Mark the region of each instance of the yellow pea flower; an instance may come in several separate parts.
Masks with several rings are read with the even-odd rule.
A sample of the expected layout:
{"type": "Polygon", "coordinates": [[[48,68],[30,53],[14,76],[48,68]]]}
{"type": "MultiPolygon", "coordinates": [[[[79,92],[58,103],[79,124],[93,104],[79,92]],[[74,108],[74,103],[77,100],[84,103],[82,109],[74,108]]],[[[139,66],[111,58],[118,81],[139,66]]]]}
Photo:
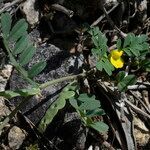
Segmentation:
{"type": "Polygon", "coordinates": [[[124,64],[124,62],[122,58],[120,57],[123,55],[123,51],[121,50],[115,49],[117,50],[111,50],[109,57],[110,55],[110,61],[115,68],[122,68],[124,64]]]}

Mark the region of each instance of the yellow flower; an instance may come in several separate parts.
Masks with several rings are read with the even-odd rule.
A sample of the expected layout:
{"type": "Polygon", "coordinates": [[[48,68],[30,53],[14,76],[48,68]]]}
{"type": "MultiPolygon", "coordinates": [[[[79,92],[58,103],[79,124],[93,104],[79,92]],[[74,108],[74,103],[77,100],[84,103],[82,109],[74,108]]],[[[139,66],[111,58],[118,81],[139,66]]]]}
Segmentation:
{"type": "Polygon", "coordinates": [[[110,55],[110,61],[115,68],[122,68],[124,64],[124,62],[122,58],[120,57],[123,55],[123,51],[121,50],[115,49],[117,50],[111,50],[110,55]]]}

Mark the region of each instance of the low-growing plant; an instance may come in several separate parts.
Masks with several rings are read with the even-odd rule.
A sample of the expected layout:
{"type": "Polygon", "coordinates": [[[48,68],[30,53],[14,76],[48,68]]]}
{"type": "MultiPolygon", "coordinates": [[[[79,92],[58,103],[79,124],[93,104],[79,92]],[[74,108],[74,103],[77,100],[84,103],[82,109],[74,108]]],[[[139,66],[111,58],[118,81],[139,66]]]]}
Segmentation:
{"type": "Polygon", "coordinates": [[[135,36],[134,34],[130,33],[124,38],[126,39],[118,39],[116,43],[116,49],[108,51],[107,40],[106,36],[100,31],[98,27],[94,28],[93,28],[88,32],[92,35],[92,40],[95,46],[91,51],[93,56],[95,56],[96,60],[96,66],[97,70],[102,71],[104,70],[110,77],[115,69],[119,69],[118,74],[116,79],[118,88],[121,91],[125,91],[129,85],[132,85],[136,83],[136,76],[133,74],[129,74],[129,70],[127,69],[126,71],[126,66],[127,68],[133,64],[135,64],[135,60],[138,62],[137,65],[138,68],[143,68],[147,70],[148,71],[150,67],[150,63],[147,57],[146,56],[150,51],[148,41],[148,36],[144,34],[143,35],[135,36]]]}
{"type": "MultiPolygon", "coordinates": [[[[55,116],[58,112],[60,110],[65,107],[67,101],[69,102],[79,115],[84,125],[88,127],[92,128],[100,132],[105,132],[108,130],[108,126],[104,122],[100,121],[96,121],[92,118],[96,116],[101,116],[105,114],[105,113],[100,104],[100,100],[96,100],[95,95],[84,93],[80,93],[80,87],[78,83],[78,77],[83,78],[87,78],[89,74],[94,75],[95,71],[91,70],[81,73],[77,75],[72,75],[53,80],[42,84],[39,84],[32,79],[41,72],[46,66],[46,62],[39,60],[39,63],[33,65],[30,70],[26,70],[24,66],[29,63],[36,51],[35,47],[33,45],[30,41],[27,33],[28,25],[24,19],[19,20],[13,27],[12,24],[12,19],[10,13],[5,13],[1,15],[1,27],[3,42],[11,63],[22,77],[31,85],[29,89],[20,89],[13,91],[6,90],[0,92],[0,96],[2,96],[9,99],[20,96],[24,97],[20,104],[13,110],[11,114],[4,119],[0,124],[0,130],[4,127],[7,122],[25,105],[25,102],[35,95],[40,94],[42,90],[48,86],[67,80],[73,80],[73,82],[70,82],[62,91],[57,99],[50,106],[46,112],[39,125],[39,131],[44,132],[55,116]]],[[[103,72],[103,76],[109,76],[109,80],[113,82],[117,82],[118,89],[121,91],[127,90],[128,85],[136,84],[136,79],[135,75],[126,72],[126,67],[129,63],[125,61],[131,59],[131,63],[130,65],[134,64],[134,59],[138,60],[138,68],[146,69],[150,69],[150,65],[146,57],[147,53],[149,53],[149,45],[147,42],[148,39],[146,35],[142,35],[136,36],[133,34],[128,34],[125,39],[118,39],[115,50],[108,51],[107,40],[106,36],[100,31],[98,27],[89,29],[87,34],[90,34],[94,45],[93,49],[91,51],[92,55],[95,57],[96,61],[95,67],[97,72],[103,72]],[[118,73],[115,81],[112,77],[113,71],[117,69],[118,73]]]]}

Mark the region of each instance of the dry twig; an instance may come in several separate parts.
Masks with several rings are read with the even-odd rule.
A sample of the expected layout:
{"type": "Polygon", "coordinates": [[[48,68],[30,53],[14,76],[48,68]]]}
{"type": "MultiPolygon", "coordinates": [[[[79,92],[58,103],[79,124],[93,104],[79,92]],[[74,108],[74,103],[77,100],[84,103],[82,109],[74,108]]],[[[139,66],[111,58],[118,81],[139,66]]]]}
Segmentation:
{"type": "Polygon", "coordinates": [[[104,6],[103,1],[100,1],[101,5],[101,8],[106,17],[108,21],[115,30],[124,38],[128,35],[127,34],[123,32],[117,27],[109,16],[107,10],[106,12],[106,8],[104,6]]]}
{"type": "Polygon", "coordinates": [[[66,8],[65,7],[58,4],[52,4],[51,7],[52,9],[62,12],[71,18],[74,14],[74,12],[73,11],[66,8]]]}
{"type": "MultiPolygon", "coordinates": [[[[101,20],[105,18],[105,14],[104,14],[101,16],[95,21],[91,24],[91,27],[93,27],[97,25],[101,20]]],[[[107,13],[110,14],[117,6],[118,8],[119,3],[118,3],[110,9],[107,13]]]]}

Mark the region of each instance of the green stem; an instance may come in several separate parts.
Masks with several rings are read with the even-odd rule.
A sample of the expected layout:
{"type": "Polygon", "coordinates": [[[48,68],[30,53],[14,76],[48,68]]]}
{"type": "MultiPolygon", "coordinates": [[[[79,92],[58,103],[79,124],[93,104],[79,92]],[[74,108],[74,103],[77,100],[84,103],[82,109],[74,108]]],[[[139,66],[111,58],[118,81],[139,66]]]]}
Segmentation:
{"type": "Polygon", "coordinates": [[[68,76],[60,78],[50,81],[47,82],[42,84],[39,86],[41,90],[42,89],[43,89],[51,85],[57,84],[57,83],[70,80],[74,80],[80,77],[82,77],[86,76],[86,73],[80,73],[82,74],[68,76]]]}
{"type": "MultiPolygon", "coordinates": [[[[42,84],[39,86],[41,90],[42,89],[43,89],[51,85],[52,85],[65,81],[70,80],[74,80],[80,77],[84,77],[90,74],[95,72],[95,70],[93,69],[87,72],[81,73],[77,75],[73,75],[64,77],[50,81],[47,82],[42,84]]],[[[4,127],[15,115],[24,105],[25,103],[31,99],[31,97],[32,97],[34,96],[30,96],[25,98],[24,98],[18,106],[6,117],[2,123],[1,125],[0,123],[0,129],[1,131],[4,127]]]]}
{"type": "Polygon", "coordinates": [[[53,81],[47,81],[47,82],[42,84],[39,86],[41,90],[42,89],[43,89],[51,85],[57,84],[57,83],[70,80],[74,80],[80,77],[82,77],[82,78],[90,74],[96,73],[94,72],[96,71],[95,68],[92,69],[86,72],[81,73],[77,75],[72,75],[60,78],[52,80],[53,81]]]}

